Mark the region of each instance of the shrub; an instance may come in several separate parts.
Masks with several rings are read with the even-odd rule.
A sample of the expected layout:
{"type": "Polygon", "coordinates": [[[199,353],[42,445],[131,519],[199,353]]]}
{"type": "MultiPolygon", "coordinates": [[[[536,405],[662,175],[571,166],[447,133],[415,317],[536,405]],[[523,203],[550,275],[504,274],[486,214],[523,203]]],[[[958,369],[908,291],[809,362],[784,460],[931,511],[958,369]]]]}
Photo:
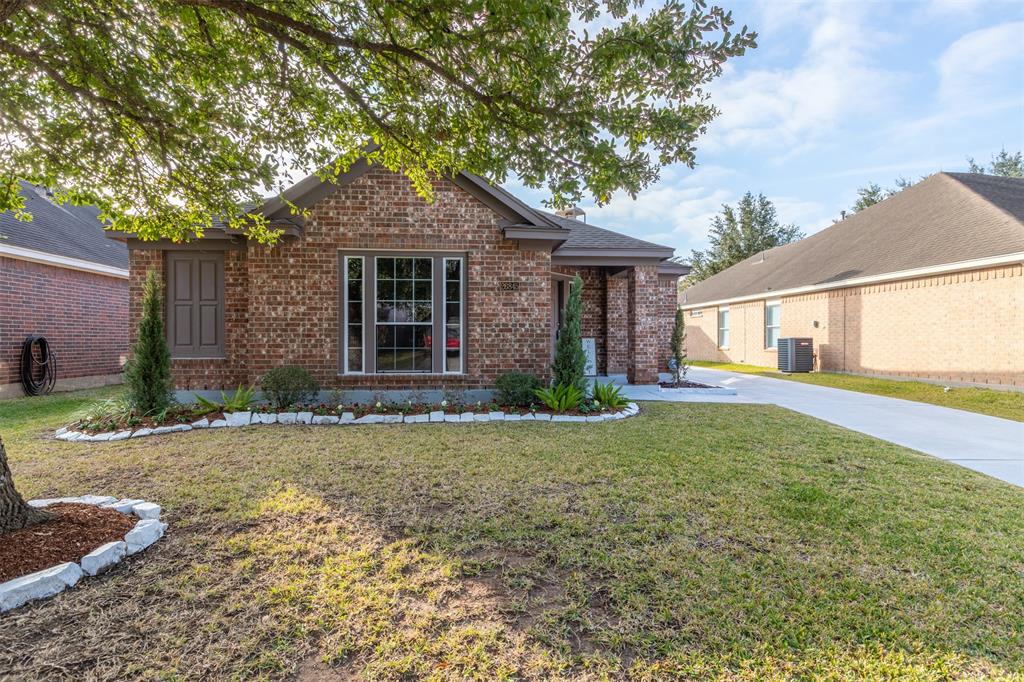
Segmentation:
{"type": "Polygon", "coordinates": [[[162,311],[162,287],[156,271],[149,271],[143,289],[142,316],[139,322],[137,339],[132,347],[131,358],[126,367],[125,374],[127,400],[139,414],[148,415],[166,410],[172,400],[172,388],[170,354],[166,341],[162,311]]]}
{"type": "Polygon", "coordinates": [[[614,408],[624,407],[628,402],[621,394],[621,388],[610,381],[605,384],[595,382],[592,389],[592,396],[594,400],[598,402],[601,407],[614,408]]]}
{"type": "Polygon", "coordinates": [[[586,394],[587,384],[585,377],[586,357],[582,346],[581,329],[582,302],[581,298],[583,282],[577,274],[572,283],[568,300],[565,308],[562,327],[559,332],[553,368],[554,384],[572,385],[578,389],[581,395],[586,394]]]}
{"type": "Polygon", "coordinates": [[[261,388],[264,394],[277,409],[284,409],[291,405],[303,402],[310,399],[319,392],[319,386],[311,374],[301,367],[285,366],[271,369],[262,377],[261,388]]]}
{"type": "Polygon", "coordinates": [[[533,374],[517,372],[511,372],[500,375],[496,382],[496,386],[501,404],[512,406],[527,406],[534,402],[536,389],[541,388],[541,381],[533,374]]]}
{"type": "Polygon", "coordinates": [[[205,414],[216,411],[233,412],[242,412],[250,410],[251,406],[255,399],[255,389],[250,387],[239,386],[230,398],[221,390],[221,403],[196,395],[196,414],[205,414]]]}
{"type": "Polygon", "coordinates": [[[560,413],[577,408],[583,400],[584,394],[580,389],[571,384],[557,384],[551,388],[542,388],[536,389],[535,394],[547,407],[553,411],[560,413]]]}
{"type": "Polygon", "coordinates": [[[686,333],[684,317],[684,313],[682,309],[677,307],[675,316],[673,332],[671,338],[671,349],[672,355],[670,359],[674,382],[677,385],[685,378],[688,367],[686,362],[687,358],[686,349],[686,333]]]}

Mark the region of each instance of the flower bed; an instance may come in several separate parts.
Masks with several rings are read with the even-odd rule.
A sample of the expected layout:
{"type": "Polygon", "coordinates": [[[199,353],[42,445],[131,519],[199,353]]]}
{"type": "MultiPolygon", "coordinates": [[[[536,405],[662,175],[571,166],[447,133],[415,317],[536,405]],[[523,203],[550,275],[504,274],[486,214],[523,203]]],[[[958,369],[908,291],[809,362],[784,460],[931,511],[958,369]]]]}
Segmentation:
{"type": "Polygon", "coordinates": [[[473,423],[497,421],[512,422],[563,422],[594,423],[624,419],[639,413],[637,403],[631,403],[619,410],[607,410],[582,414],[577,411],[561,414],[538,410],[497,410],[475,411],[461,407],[449,411],[443,405],[429,406],[410,404],[403,410],[377,403],[376,405],[347,408],[340,406],[332,408],[325,405],[309,406],[278,412],[265,407],[247,411],[210,413],[190,423],[173,423],[96,432],[81,428],[81,423],[60,429],[55,434],[56,439],[79,442],[104,442],[187,431],[196,429],[278,424],[351,425],[374,424],[473,423]]]}
{"type": "Polygon", "coordinates": [[[0,583],[0,612],[16,608],[32,600],[50,597],[76,584],[85,576],[95,576],[108,570],[126,557],[142,551],[162,537],[167,526],[159,520],[161,509],[158,505],[138,499],[119,499],[107,496],[86,495],[81,497],[33,500],[28,503],[35,507],[53,507],[55,519],[0,536],[0,557],[3,561],[5,582],[0,583]]]}

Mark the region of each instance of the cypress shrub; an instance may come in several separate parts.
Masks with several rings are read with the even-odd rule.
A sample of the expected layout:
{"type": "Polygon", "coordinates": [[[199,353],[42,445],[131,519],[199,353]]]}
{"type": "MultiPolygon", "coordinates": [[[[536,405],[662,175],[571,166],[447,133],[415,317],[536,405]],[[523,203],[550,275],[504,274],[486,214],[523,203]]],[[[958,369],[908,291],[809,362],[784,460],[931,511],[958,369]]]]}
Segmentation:
{"type": "Polygon", "coordinates": [[[132,347],[131,357],[125,371],[125,381],[127,388],[127,400],[138,413],[144,415],[160,412],[172,403],[172,387],[170,353],[167,344],[162,313],[163,305],[162,287],[157,272],[150,270],[143,288],[142,314],[138,327],[137,339],[132,347]]]}
{"type": "Polygon", "coordinates": [[[586,357],[582,346],[581,329],[582,303],[582,292],[583,282],[579,275],[576,275],[571,285],[569,297],[564,312],[563,323],[559,332],[553,368],[554,380],[555,385],[573,385],[585,396],[588,386],[585,376],[586,357]]]}

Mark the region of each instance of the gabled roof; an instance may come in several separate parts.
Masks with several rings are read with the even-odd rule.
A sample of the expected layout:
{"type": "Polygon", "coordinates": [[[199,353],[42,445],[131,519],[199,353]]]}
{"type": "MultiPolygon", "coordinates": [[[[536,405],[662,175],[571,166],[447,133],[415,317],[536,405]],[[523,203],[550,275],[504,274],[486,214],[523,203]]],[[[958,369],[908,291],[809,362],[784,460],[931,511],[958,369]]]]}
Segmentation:
{"type": "Polygon", "coordinates": [[[539,211],[543,215],[570,232],[568,239],[554,253],[562,255],[576,251],[602,249],[635,252],[649,252],[652,257],[672,257],[673,248],[646,241],[580,221],[570,217],[539,211]]]}
{"type": "Polygon", "coordinates": [[[94,263],[113,268],[128,269],[128,253],[126,244],[106,238],[104,227],[98,218],[99,210],[91,206],[58,205],[50,198],[46,189],[21,181],[21,194],[25,199],[25,210],[32,215],[32,221],[20,221],[10,212],[0,213],[0,248],[11,247],[94,263]]]}
{"type": "Polygon", "coordinates": [[[940,267],[1019,254],[1024,259],[1024,180],[966,173],[938,173],[811,236],[794,243],[757,254],[683,291],[683,306],[720,302],[745,297],[771,297],[783,291],[808,287],[837,287],[843,282],[940,267]]]}
{"type": "MultiPolygon", "coordinates": [[[[454,183],[471,194],[504,218],[506,237],[514,239],[552,243],[554,247],[553,254],[561,258],[582,257],[613,253],[617,258],[636,258],[662,260],[672,257],[673,249],[531,207],[503,188],[471,173],[463,172],[452,178],[454,183]]],[[[314,174],[297,183],[284,192],[284,197],[299,208],[308,209],[338,188],[356,180],[370,170],[370,165],[363,159],[354,164],[334,182],[325,182],[314,174]]],[[[290,224],[301,225],[301,218],[292,215],[290,207],[281,197],[275,197],[267,200],[259,210],[272,222],[290,221],[290,224]]],[[[678,274],[678,267],[671,269],[673,274],[678,274]]]]}

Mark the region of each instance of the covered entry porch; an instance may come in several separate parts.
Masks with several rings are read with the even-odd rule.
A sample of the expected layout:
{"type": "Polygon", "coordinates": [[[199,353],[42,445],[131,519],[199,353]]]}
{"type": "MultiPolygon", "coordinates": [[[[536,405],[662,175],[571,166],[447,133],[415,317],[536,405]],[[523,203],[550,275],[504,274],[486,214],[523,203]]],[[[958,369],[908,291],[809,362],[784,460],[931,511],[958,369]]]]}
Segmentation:
{"type": "Polygon", "coordinates": [[[658,373],[666,370],[676,305],[677,278],[686,272],[685,266],[670,262],[646,263],[627,265],[619,263],[582,263],[562,262],[557,256],[552,258],[552,357],[572,279],[578,274],[583,281],[581,326],[584,348],[588,356],[587,375],[592,376],[623,375],[631,384],[650,384],[658,382],[658,373]]]}

